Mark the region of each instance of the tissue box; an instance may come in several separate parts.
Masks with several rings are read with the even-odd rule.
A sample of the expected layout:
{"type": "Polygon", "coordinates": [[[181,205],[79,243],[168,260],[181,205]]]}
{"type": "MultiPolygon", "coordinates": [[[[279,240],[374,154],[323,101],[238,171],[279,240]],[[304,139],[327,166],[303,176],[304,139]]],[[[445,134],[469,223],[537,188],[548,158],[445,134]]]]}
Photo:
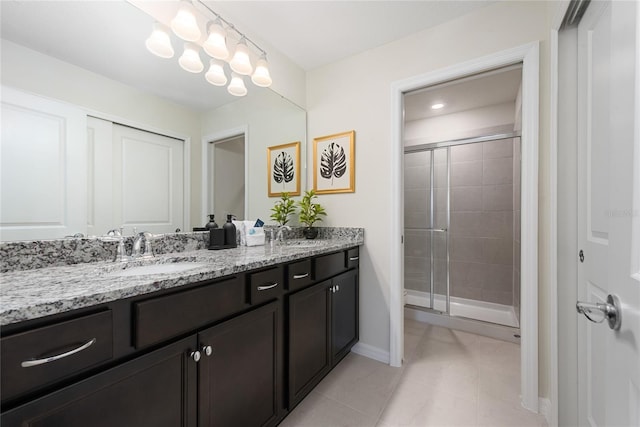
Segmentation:
{"type": "Polygon", "coordinates": [[[249,227],[245,228],[246,232],[245,237],[247,247],[248,246],[257,246],[265,244],[265,235],[263,227],[249,227]]]}

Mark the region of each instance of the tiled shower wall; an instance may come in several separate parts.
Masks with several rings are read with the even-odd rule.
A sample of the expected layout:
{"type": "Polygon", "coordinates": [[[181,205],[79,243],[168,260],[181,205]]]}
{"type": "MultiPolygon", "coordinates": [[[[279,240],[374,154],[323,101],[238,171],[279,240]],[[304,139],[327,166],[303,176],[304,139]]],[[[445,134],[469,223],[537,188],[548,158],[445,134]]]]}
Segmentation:
{"type": "Polygon", "coordinates": [[[514,140],[502,140],[451,147],[450,276],[451,296],[507,305],[513,305],[515,296],[514,287],[514,247],[517,243],[514,239],[514,219],[517,214],[514,210],[514,177],[516,173],[514,169],[514,140]]]}

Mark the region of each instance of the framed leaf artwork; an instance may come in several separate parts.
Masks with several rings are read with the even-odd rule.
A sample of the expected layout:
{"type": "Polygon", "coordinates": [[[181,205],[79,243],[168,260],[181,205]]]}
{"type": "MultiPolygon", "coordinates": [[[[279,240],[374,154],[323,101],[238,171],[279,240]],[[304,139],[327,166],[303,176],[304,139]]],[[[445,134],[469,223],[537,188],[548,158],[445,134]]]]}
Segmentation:
{"type": "Polygon", "coordinates": [[[293,196],[300,195],[300,141],[287,144],[268,147],[267,163],[268,181],[268,197],[280,197],[284,191],[293,196]]]}
{"type": "Polygon", "coordinates": [[[322,137],[314,139],[314,189],[317,194],[346,193],[355,191],[355,130],[346,132],[322,137]]]}

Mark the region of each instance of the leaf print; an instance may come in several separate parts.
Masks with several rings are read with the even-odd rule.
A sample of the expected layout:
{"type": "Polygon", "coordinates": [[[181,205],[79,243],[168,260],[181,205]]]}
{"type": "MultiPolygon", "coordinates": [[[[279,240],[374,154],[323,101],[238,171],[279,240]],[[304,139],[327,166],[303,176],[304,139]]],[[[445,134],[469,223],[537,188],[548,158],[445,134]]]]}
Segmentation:
{"type": "Polygon", "coordinates": [[[273,176],[274,180],[278,183],[283,183],[283,185],[292,181],[295,175],[294,168],[294,164],[292,156],[283,151],[276,156],[273,167],[273,176]]]}
{"type": "Polygon", "coordinates": [[[341,178],[345,173],[347,168],[346,155],[343,147],[341,147],[338,143],[332,142],[323,151],[321,156],[320,171],[321,176],[326,179],[331,179],[331,185],[333,185],[333,178],[341,178]]]}

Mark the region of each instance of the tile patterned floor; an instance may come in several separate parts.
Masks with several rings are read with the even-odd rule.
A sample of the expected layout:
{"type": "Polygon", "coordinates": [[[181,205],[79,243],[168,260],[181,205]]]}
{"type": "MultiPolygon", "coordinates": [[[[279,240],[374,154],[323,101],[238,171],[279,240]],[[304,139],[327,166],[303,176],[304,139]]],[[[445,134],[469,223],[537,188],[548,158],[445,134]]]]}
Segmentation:
{"type": "Polygon", "coordinates": [[[401,368],[394,368],[376,361],[351,353],[306,397],[282,423],[282,427],[305,426],[330,427],[337,426],[372,427],[421,426],[471,426],[546,427],[545,419],[522,408],[519,402],[519,345],[405,319],[405,365],[401,368]]]}

